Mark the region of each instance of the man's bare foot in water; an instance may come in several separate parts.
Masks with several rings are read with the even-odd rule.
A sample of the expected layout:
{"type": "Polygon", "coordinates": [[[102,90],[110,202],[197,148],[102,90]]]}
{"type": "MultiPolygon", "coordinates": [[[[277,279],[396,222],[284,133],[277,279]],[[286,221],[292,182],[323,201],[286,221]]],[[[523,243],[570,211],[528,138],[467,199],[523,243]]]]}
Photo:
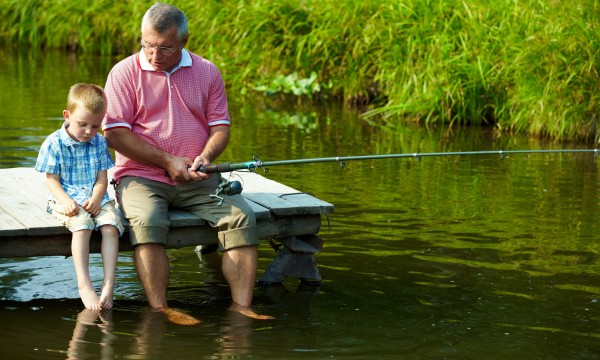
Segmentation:
{"type": "Polygon", "coordinates": [[[176,324],[181,325],[196,325],[202,322],[201,321],[191,316],[179,311],[175,310],[171,308],[160,308],[156,310],[163,312],[167,316],[168,320],[176,324]]]}
{"type": "Polygon", "coordinates": [[[79,287],[79,294],[82,301],[85,307],[90,310],[96,311],[100,311],[101,307],[99,304],[99,298],[95,292],[91,287],[79,287]]]}
{"type": "Polygon", "coordinates": [[[114,284],[109,283],[105,283],[102,288],[101,295],[99,299],[99,306],[100,306],[102,310],[107,310],[112,309],[113,305],[114,289],[114,284]]]}
{"type": "Polygon", "coordinates": [[[273,316],[265,315],[258,314],[249,307],[242,306],[238,304],[234,303],[230,306],[229,310],[232,311],[237,312],[243,315],[253,319],[262,320],[268,320],[275,319],[273,316]]]}

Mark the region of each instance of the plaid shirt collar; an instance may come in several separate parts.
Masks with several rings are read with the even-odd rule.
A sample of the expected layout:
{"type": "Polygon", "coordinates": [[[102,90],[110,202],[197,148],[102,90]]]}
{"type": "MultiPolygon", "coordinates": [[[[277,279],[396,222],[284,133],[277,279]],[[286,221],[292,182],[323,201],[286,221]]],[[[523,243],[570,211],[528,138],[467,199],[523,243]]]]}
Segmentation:
{"type": "Polygon", "coordinates": [[[67,127],[69,126],[69,122],[65,121],[62,126],[61,128],[60,135],[60,139],[64,146],[79,146],[87,144],[95,145],[97,140],[96,141],[96,136],[95,136],[89,140],[91,141],[85,142],[80,142],[73,139],[71,137],[67,131],[67,127]]]}

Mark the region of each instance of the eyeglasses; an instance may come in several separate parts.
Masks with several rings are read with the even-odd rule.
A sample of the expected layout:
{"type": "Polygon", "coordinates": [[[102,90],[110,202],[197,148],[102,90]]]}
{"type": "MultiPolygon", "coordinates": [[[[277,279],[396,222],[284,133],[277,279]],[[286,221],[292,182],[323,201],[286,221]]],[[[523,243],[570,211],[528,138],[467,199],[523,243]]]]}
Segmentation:
{"type": "Polygon", "coordinates": [[[149,52],[158,50],[162,56],[170,56],[174,54],[178,49],[174,49],[172,48],[153,45],[149,45],[142,42],[141,41],[140,45],[144,51],[149,52]]]}

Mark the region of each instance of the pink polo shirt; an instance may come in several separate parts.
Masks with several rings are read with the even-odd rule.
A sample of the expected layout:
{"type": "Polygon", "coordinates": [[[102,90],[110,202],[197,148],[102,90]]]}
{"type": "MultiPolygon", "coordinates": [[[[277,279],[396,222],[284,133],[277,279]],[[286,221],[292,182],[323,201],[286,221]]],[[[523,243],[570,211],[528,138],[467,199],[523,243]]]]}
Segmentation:
{"type": "MultiPolygon", "coordinates": [[[[215,126],[229,126],[230,122],[226,96],[222,78],[216,66],[209,61],[183,49],[180,64],[170,72],[155,71],[142,53],[134,54],[115,65],[109,74],[105,87],[105,91],[108,98],[108,107],[102,128],[104,132],[118,127],[127,128],[149,143],[164,151],[176,156],[187,157],[192,160],[202,152],[210,133],[209,128],[215,126]]],[[[116,152],[115,171],[114,176],[117,181],[125,176],[138,176],[170,184],[175,184],[163,169],[138,162],[116,152]]]]}

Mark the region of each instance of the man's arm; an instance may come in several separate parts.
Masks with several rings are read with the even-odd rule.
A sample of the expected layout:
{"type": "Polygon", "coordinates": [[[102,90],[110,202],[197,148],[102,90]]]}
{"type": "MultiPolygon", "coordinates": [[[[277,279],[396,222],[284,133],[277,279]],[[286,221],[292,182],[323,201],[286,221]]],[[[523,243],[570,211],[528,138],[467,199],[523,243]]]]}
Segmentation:
{"type": "Polygon", "coordinates": [[[196,157],[190,169],[189,168],[190,177],[195,180],[203,180],[211,176],[194,170],[203,165],[206,166],[210,165],[212,161],[218,158],[226,148],[229,141],[230,131],[229,126],[216,126],[210,128],[210,135],[204,149],[200,155],[196,157]]]}
{"type": "Polygon", "coordinates": [[[161,150],[142,139],[127,128],[114,128],[105,130],[104,135],[108,143],[109,147],[129,158],[139,162],[159,167],[165,169],[173,181],[180,182],[185,182],[190,180],[190,176],[187,168],[192,165],[191,159],[174,156],[161,150]]]}

